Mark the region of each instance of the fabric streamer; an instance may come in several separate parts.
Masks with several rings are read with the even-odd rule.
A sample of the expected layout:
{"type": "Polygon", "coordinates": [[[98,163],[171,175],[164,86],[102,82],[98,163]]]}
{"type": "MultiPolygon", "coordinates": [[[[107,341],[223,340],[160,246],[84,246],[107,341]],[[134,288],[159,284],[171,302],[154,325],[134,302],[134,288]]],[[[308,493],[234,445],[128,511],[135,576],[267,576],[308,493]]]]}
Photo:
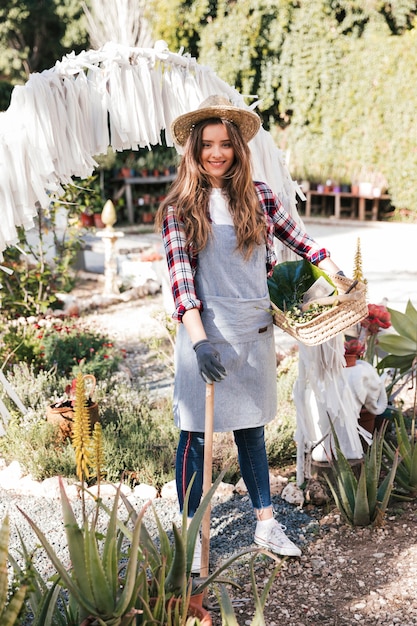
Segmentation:
{"type": "MultiPolygon", "coordinates": [[[[200,65],[191,56],[171,53],[164,42],[157,42],[154,48],[142,49],[109,43],[100,49],[68,54],[52,68],[30,76],[25,85],[14,87],[9,108],[0,115],[0,198],[3,214],[0,230],[0,262],[4,250],[18,241],[16,227],[33,228],[38,206],[46,209],[52,197],[63,193],[62,185],[72,182],[73,177],[87,178],[96,168],[95,155],[105,154],[109,145],[116,151],[146,149],[161,143],[161,132],[165,131],[168,147],[173,145],[169,130],[172,120],[180,114],[193,110],[208,96],[218,94],[228,97],[234,105],[248,108],[242,96],[207,67],[200,65]]],[[[268,182],[290,213],[296,217],[295,185],[288,173],[282,153],[275,145],[269,133],[262,129],[251,143],[256,178],[268,182]]],[[[283,249],[280,256],[287,258],[283,249]]]]}

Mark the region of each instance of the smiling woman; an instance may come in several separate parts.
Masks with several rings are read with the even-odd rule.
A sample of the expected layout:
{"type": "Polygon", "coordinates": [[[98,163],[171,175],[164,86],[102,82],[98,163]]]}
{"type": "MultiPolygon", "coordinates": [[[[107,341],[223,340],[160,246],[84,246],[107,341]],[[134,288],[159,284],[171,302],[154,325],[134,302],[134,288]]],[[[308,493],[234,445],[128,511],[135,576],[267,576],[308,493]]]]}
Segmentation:
{"type": "MultiPolygon", "coordinates": [[[[267,278],[276,262],[274,237],[307,260],[336,274],[339,268],[329,259],[329,253],[300,229],[266,183],[253,180],[249,143],[260,129],[260,118],[254,113],[234,106],[222,96],[211,96],[197,110],[180,116],[173,123],[171,129],[175,142],[185,148],[178,170],[178,175],[157,213],[156,226],[161,229],[169,270],[175,309],[173,317],[179,322],[175,350],[174,417],[180,432],[176,461],[176,479],[180,510],[191,478],[195,476],[190,495],[188,514],[191,519],[198,507],[206,480],[207,467],[203,458],[210,449],[212,426],[208,429],[205,411],[207,396],[214,397],[213,430],[217,432],[233,431],[242,475],[250,496],[256,522],[254,542],[281,555],[300,556],[302,551],[285,535],[283,526],[273,517],[264,427],[274,419],[277,410],[275,345],[267,278]],[[216,382],[215,394],[211,387],[216,382]]],[[[195,569],[199,565],[196,550],[195,569]]]]}

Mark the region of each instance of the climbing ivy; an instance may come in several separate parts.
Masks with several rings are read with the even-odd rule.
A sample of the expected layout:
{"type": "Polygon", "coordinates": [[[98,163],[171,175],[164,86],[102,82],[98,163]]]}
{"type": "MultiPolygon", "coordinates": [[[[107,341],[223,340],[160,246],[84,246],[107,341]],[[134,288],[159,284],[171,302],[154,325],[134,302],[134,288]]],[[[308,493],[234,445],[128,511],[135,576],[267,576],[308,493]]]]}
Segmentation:
{"type": "Polygon", "coordinates": [[[321,181],[331,178],[341,183],[364,181],[387,187],[397,209],[407,208],[417,212],[417,132],[413,119],[417,104],[417,62],[416,34],[417,2],[410,0],[400,0],[390,3],[380,0],[313,0],[306,2],[291,0],[273,0],[163,1],[154,2],[154,23],[157,35],[167,40],[171,49],[176,50],[181,46],[216,71],[219,76],[248,97],[248,103],[260,98],[258,109],[265,127],[270,130],[280,146],[288,151],[292,177],[321,181]]]}

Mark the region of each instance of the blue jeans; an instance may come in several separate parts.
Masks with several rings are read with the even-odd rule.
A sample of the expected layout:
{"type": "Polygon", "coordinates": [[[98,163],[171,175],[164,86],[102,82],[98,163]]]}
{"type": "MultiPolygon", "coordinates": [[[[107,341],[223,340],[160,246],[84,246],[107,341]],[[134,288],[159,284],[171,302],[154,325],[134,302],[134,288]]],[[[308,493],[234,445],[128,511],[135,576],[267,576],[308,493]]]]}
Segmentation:
{"type": "MultiPolygon", "coordinates": [[[[234,437],[238,452],[238,458],[242,477],[245,483],[254,508],[261,509],[271,507],[271,501],[268,463],[265,446],[264,427],[251,428],[234,431],[234,437]]],[[[191,478],[196,474],[191,490],[188,505],[188,516],[192,517],[198,507],[202,496],[204,456],[204,433],[181,431],[176,457],[176,482],[179,502],[181,513],[183,509],[185,496],[191,478]]]]}

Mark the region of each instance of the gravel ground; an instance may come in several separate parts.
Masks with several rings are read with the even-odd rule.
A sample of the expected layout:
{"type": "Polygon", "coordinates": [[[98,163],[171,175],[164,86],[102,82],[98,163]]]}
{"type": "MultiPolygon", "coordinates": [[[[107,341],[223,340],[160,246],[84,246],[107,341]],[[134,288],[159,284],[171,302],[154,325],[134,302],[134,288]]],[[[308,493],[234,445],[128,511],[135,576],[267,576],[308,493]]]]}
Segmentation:
{"type": "MultiPolygon", "coordinates": [[[[286,525],[288,534],[304,551],[300,559],[282,559],[282,567],[274,583],[265,608],[265,622],[269,625],[304,626],[311,625],[336,626],[362,624],[369,626],[417,626],[417,511],[416,502],[391,505],[384,525],[380,528],[350,528],[341,522],[337,512],[309,506],[300,509],[285,502],[278,496],[273,499],[277,518],[286,525]]],[[[111,306],[85,313],[86,320],[105,330],[127,352],[125,364],[132,378],[145,376],[151,389],[169,392],[173,376],[165,364],[158,363],[148,341],[150,337],[165,337],[165,330],[158,317],[163,311],[162,296],[156,295],[140,300],[111,306]]],[[[252,545],[254,522],[248,497],[235,494],[231,496],[219,496],[212,502],[210,557],[212,567],[240,549],[252,545]]],[[[40,525],[59,554],[65,555],[65,539],[59,499],[14,494],[0,489],[0,520],[8,510],[12,521],[11,551],[17,554],[19,548],[16,527],[29,547],[35,545],[33,535],[16,504],[40,525]]],[[[253,596],[249,582],[248,562],[244,560],[232,571],[233,577],[242,584],[242,592],[231,591],[239,626],[250,626],[253,614],[253,596]]],[[[179,522],[176,501],[170,498],[157,498],[153,504],[164,527],[170,530],[173,520],[179,522]]],[[[260,590],[272,569],[271,561],[260,558],[256,568],[257,583],[260,590]]],[[[212,613],[214,626],[221,626],[221,621],[215,597],[210,594],[207,600],[212,613]]],[[[50,573],[49,561],[38,552],[35,563],[45,576],[50,573]]],[[[77,295],[82,298],[101,286],[100,281],[87,283],[86,291],[79,290],[77,295]]],[[[152,516],[147,513],[147,525],[152,532],[156,532],[152,516]]],[[[130,495],[134,507],[140,508],[144,501],[130,495]]],[[[80,503],[74,502],[75,511],[80,514],[80,503]]]]}

